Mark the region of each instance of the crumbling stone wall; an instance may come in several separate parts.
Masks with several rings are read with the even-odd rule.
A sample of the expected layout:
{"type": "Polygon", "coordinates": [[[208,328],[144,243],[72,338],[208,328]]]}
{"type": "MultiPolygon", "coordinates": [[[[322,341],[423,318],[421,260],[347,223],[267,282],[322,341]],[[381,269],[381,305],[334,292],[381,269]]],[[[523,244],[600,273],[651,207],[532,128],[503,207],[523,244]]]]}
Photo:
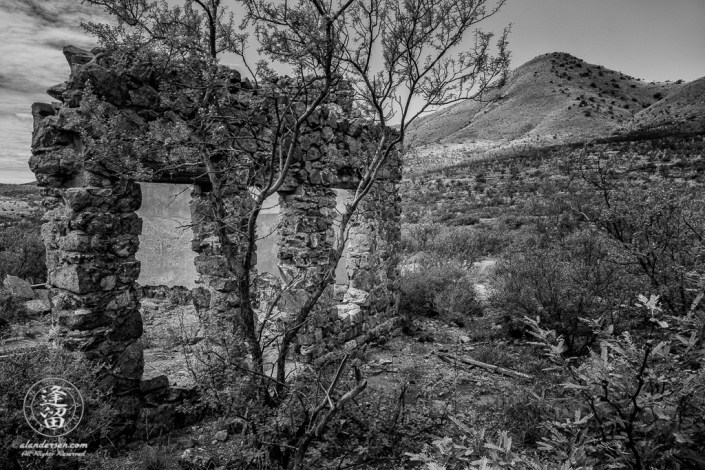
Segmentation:
{"type": "MultiPolygon", "coordinates": [[[[160,103],[153,75],[147,70],[113,71],[98,49],[88,52],[69,46],[63,51],[71,67],[70,80],[47,91],[59,102],[33,104],[34,128],[30,166],[43,190],[46,213],[43,234],[47,248],[48,281],[53,307],[54,337],[66,347],[81,350],[109,365],[108,380],[115,390],[125,416],[134,416],[145,401],[139,394],[143,367],[142,349],[139,340],[143,330],[135,282],[141,269],[136,257],[142,225],[136,213],[142,203],[139,184],[126,176],[125,168],[111,155],[87,155],[85,150],[86,114],[95,113],[110,115],[135,134],[151,126],[168,126],[179,120],[175,109],[160,103]],[[83,96],[89,90],[100,98],[100,109],[90,108],[83,96]]],[[[333,225],[336,203],[334,189],[355,189],[377,137],[384,131],[351,114],[350,94],[342,90],[310,118],[303,130],[295,161],[279,194],[281,204],[278,255],[283,281],[295,283],[278,308],[284,314],[294,312],[312,293],[335,240],[333,225]]],[[[349,286],[336,288],[331,284],[321,298],[296,350],[303,356],[312,357],[336,347],[353,347],[397,325],[397,258],[395,252],[400,236],[398,184],[401,178],[401,157],[396,153],[381,169],[379,181],[361,206],[350,228],[348,265],[349,286]]],[[[220,245],[212,215],[212,192],[200,169],[181,164],[177,172],[159,173],[149,181],[193,184],[191,211],[198,287],[191,294],[198,312],[220,316],[235,315],[240,304],[236,283],[238,267],[229,265],[220,245]]],[[[253,204],[245,179],[233,170],[225,197],[232,219],[227,236],[244,245],[242,225],[253,204]]],[[[233,71],[231,93],[251,94],[233,71]]],[[[165,162],[148,161],[142,163],[156,169],[165,162]]],[[[266,115],[261,120],[266,131],[266,115]]]]}

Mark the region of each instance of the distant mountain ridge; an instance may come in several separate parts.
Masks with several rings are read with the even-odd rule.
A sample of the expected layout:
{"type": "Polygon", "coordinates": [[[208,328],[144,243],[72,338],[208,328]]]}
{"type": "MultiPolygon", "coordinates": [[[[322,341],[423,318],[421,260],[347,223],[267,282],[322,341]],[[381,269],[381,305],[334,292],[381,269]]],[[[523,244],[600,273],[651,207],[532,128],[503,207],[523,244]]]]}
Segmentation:
{"type": "Polygon", "coordinates": [[[504,87],[488,95],[482,102],[470,101],[459,103],[422,118],[410,127],[407,142],[413,146],[421,146],[434,143],[470,143],[478,141],[552,141],[563,142],[578,141],[646,128],[687,125],[688,130],[705,129],[705,78],[688,83],[678,82],[650,83],[598,65],[590,64],[569,54],[556,52],[539,56],[513,70],[504,87]]]}

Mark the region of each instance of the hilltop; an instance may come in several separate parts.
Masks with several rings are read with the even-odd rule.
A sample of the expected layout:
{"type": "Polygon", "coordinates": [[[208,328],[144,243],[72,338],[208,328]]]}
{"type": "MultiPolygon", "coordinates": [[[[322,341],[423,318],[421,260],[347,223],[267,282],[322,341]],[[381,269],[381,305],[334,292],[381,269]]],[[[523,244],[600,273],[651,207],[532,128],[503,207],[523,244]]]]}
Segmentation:
{"type": "Polygon", "coordinates": [[[505,87],[490,94],[482,101],[467,101],[441,110],[423,118],[413,125],[409,132],[408,142],[416,147],[428,144],[448,144],[461,143],[476,146],[498,141],[519,143],[536,142],[574,142],[626,132],[641,128],[669,125],[687,120],[695,122],[705,114],[705,78],[690,83],[676,82],[649,82],[597,65],[588,63],[567,53],[556,52],[539,56],[512,71],[505,87]]]}

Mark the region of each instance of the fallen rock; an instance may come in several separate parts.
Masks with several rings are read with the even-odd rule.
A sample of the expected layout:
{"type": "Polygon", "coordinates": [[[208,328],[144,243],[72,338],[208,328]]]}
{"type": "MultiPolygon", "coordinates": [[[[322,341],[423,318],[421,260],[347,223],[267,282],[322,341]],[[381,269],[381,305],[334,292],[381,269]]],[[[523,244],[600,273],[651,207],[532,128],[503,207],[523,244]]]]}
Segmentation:
{"type": "Polygon", "coordinates": [[[244,429],[246,424],[245,421],[239,418],[229,418],[231,419],[226,419],[220,422],[216,429],[220,431],[225,431],[229,434],[240,434],[244,429]]]}
{"type": "Polygon", "coordinates": [[[35,300],[35,295],[30,283],[16,276],[6,275],[2,285],[14,296],[22,300],[35,300]]]}
{"type": "Polygon", "coordinates": [[[420,335],[418,339],[418,342],[424,343],[425,342],[434,342],[434,338],[431,334],[425,333],[421,335],[420,335]]]}
{"type": "Polygon", "coordinates": [[[216,432],[215,436],[214,436],[217,441],[223,442],[227,441],[228,437],[228,431],[224,430],[223,430],[216,432]]]}
{"type": "Polygon", "coordinates": [[[211,456],[202,448],[191,448],[185,450],[180,456],[178,460],[183,468],[191,470],[213,470],[218,466],[211,456]]]}
{"type": "Polygon", "coordinates": [[[463,335],[459,337],[459,341],[463,344],[469,343],[472,340],[467,336],[463,335]]]}

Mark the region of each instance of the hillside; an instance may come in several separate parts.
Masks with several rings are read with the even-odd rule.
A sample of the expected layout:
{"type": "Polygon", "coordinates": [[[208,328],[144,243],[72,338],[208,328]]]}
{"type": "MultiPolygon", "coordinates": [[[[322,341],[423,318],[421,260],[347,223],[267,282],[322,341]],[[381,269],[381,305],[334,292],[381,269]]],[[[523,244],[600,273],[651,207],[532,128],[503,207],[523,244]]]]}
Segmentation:
{"type": "Polygon", "coordinates": [[[30,184],[0,184],[0,226],[5,223],[12,224],[20,219],[29,218],[34,218],[38,219],[41,215],[40,205],[42,197],[41,198],[40,189],[34,182],[30,184]]]}
{"type": "Polygon", "coordinates": [[[536,57],[513,71],[505,87],[495,92],[482,102],[468,101],[441,110],[420,120],[410,129],[408,142],[413,146],[435,143],[455,143],[476,144],[488,141],[521,142],[551,141],[570,142],[606,135],[657,121],[653,112],[643,112],[658,104],[654,111],[656,116],[664,115],[668,106],[680,108],[683,103],[691,103],[696,95],[701,100],[692,105],[688,115],[701,115],[705,109],[702,99],[705,86],[703,79],[688,84],[647,82],[598,65],[590,64],[567,53],[551,53],[536,57]]]}
{"type": "Polygon", "coordinates": [[[631,131],[647,129],[657,130],[662,128],[691,132],[705,130],[705,77],[699,79],[684,85],[649,107],[636,114],[626,127],[631,131]]]}

